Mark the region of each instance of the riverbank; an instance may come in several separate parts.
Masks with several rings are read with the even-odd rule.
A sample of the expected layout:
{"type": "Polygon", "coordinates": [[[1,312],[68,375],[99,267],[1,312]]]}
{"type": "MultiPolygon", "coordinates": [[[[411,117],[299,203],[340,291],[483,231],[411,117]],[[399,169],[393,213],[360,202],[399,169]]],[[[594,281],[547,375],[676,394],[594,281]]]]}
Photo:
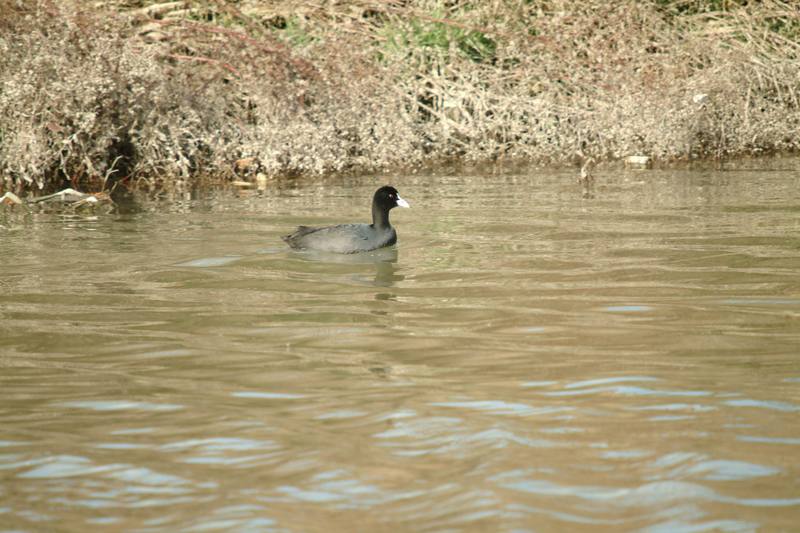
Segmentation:
{"type": "Polygon", "coordinates": [[[275,177],[412,168],[438,161],[578,164],[590,158],[603,163],[641,154],[662,162],[797,151],[800,125],[800,14],[789,3],[772,0],[744,7],[733,1],[651,2],[533,2],[355,1],[323,6],[313,2],[150,2],[117,0],[98,3],[0,0],[4,18],[0,27],[0,190],[103,189],[122,182],[133,188],[185,187],[204,175],[227,181],[275,177]]]}

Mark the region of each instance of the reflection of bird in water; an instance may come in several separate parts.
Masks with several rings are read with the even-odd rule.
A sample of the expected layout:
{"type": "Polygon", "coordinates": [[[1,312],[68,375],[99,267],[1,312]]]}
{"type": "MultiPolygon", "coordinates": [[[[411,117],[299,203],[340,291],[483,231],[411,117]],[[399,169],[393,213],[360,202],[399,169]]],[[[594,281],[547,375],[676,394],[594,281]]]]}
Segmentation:
{"type": "Polygon", "coordinates": [[[396,261],[382,261],[375,264],[376,268],[376,272],[374,280],[375,285],[386,287],[391,287],[397,282],[404,280],[406,276],[394,274],[397,270],[395,266],[396,261]]]}
{"type": "MultiPolygon", "coordinates": [[[[372,281],[373,285],[384,287],[391,287],[397,282],[404,280],[406,276],[396,275],[398,258],[398,250],[393,247],[386,247],[371,251],[354,254],[342,254],[312,250],[292,252],[296,257],[307,260],[338,264],[365,265],[372,264],[375,268],[375,274],[372,281]]],[[[376,295],[376,299],[392,299],[395,295],[387,295],[376,295]]]]}
{"type": "Polygon", "coordinates": [[[588,157],[584,162],[580,170],[579,183],[583,184],[587,184],[594,181],[593,171],[596,164],[596,160],[592,157],[588,157]]]}
{"type": "Polygon", "coordinates": [[[396,263],[398,259],[398,250],[394,247],[386,247],[366,252],[350,254],[343,254],[325,251],[311,250],[295,251],[289,252],[295,257],[301,258],[305,260],[318,261],[326,263],[345,264],[354,264],[352,265],[364,264],[396,263]]]}
{"type": "Polygon", "coordinates": [[[583,164],[580,171],[578,182],[582,187],[582,197],[588,199],[594,198],[594,190],[593,192],[594,178],[593,171],[597,161],[592,157],[586,158],[582,153],[578,153],[584,160],[583,164]]]}

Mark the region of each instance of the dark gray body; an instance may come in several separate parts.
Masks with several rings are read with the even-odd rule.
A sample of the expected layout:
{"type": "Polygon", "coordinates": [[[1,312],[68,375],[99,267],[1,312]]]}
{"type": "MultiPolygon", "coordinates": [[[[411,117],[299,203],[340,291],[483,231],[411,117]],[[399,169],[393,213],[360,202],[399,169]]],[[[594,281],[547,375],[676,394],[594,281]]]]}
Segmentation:
{"type": "Polygon", "coordinates": [[[354,253],[368,251],[395,244],[397,240],[397,234],[392,226],[377,228],[371,224],[343,224],[339,225],[319,228],[301,226],[293,233],[282,238],[291,247],[297,249],[308,249],[338,253],[354,253]]]}

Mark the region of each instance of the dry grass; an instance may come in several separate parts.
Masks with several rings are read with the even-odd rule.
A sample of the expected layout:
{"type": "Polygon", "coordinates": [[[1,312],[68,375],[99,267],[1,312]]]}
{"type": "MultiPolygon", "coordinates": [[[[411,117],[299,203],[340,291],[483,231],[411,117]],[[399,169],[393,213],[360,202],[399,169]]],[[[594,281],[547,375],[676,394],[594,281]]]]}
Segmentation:
{"type": "Polygon", "coordinates": [[[199,176],[234,177],[237,159],[256,158],[240,172],[275,175],[365,171],[424,164],[448,158],[477,162],[500,160],[563,163],[586,157],[609,161],[631,154],[646,154],[662,160],[719,157],[797,150],[800,121],[800,12],[789,2],[773,0],[741,6],[737,1],[553,1],[363,0],[329,3],[306,0],[261,2],[107,0],[104,5],[44,0],[0,0],[0,69],[0,191],[58,187],[68,183],[75,188],[98,189],[122,180],[149,187],[192,185],[199,176]]]}

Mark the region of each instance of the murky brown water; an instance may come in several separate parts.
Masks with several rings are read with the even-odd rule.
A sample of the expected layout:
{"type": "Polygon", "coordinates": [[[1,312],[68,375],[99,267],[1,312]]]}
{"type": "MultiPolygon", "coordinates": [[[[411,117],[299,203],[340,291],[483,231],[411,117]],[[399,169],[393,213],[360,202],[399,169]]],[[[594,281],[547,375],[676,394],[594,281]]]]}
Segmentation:
{"type": "Polygon", "coordinates": [[[797,530],[800,513],[800,172],[602,172],[591,198],[583,198],[571,175],[434,176],[347,180],[271,192],[264,198],[227,196],[149,206],[142,214],[85,215],[0,213],[0,529],[39,531],[555,531],[594,530],[701,531],[797,530]],[[346,258],[288,252],[278,237],[296,224],[364,220],[372,191],[386,180],[396,184],[413,209],[392,212],[400,237],[397,249],[346,258]]]}

